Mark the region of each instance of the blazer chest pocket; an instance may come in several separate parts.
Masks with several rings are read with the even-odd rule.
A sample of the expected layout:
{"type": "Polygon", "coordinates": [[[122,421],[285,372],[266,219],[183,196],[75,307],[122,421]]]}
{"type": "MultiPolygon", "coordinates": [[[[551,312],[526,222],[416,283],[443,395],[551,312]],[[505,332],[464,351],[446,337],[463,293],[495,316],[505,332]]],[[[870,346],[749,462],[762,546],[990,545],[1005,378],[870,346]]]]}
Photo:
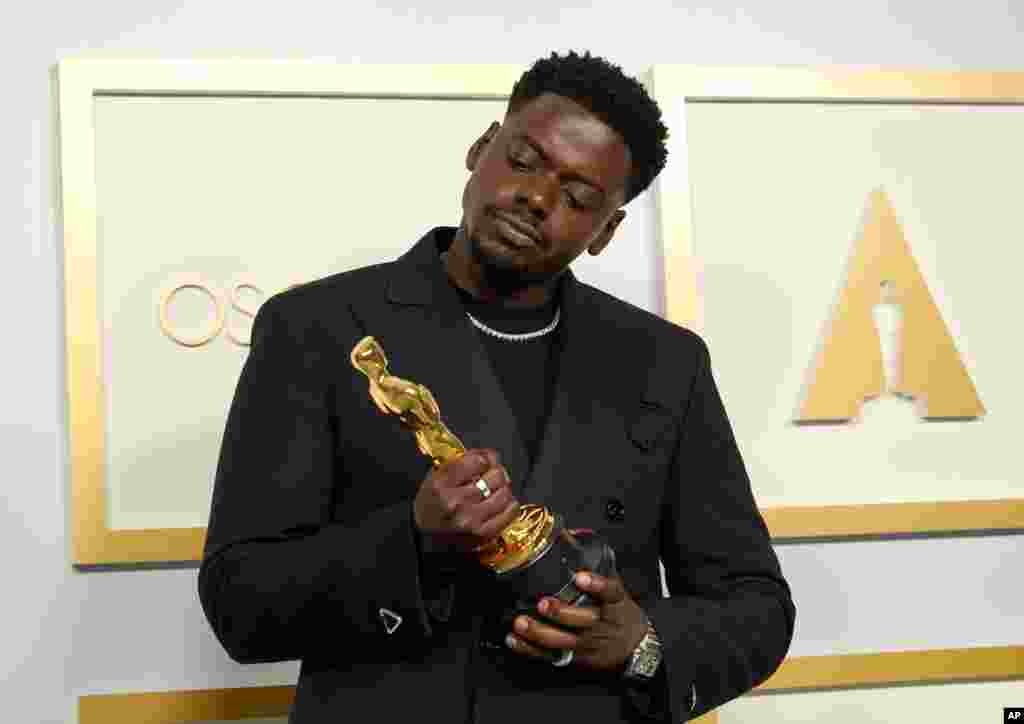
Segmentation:
{"type": "Polygon", "coordinates": [[[626,420],[627,434],[637,449],[649,454],[670,448],[675,435],[675,421],[670,409],[658,403],[650,401],[642,401],[626,420]]]}
{"type": "Polygon", "coordinates": [[[653,515],[663,495],[676,447],[677,425],[671,410],[665,406],[650,402],[644,402],[636,408],[631,416],[627,418],[626,429],[629,441],[628,452],[620,462],[619,478],[620,497],[634,514],[644,510],[643,519],[653,515]]]}
{"type": "Polygon", "coordinates": [[[564,510],[572,527],[592,528],[608,538],[614,549],[633,565],[646,551],[655,549],[659,512],[674,452],[677,427],[674,416],[669,408],[655,403],[641,403],[635,400],[615,410],[620,432],[616,435],[606,435],[601,445],[596,444],[592,484],[564,501],[564,510]]]}

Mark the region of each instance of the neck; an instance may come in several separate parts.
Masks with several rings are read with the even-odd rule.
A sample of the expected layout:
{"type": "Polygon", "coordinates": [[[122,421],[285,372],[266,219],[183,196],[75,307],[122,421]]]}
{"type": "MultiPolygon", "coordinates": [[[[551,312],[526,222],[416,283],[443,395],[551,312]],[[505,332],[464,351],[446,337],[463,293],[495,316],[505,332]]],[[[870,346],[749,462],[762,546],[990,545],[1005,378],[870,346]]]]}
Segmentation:
{"type": "Polygon", "coordinates": [[[499,290],[489,285],[484,270],[481,265],[474,257],[464,226],[460,226],[457,231],[453,243],[443,257],[443,261],[450,279],[458,286],[479,300],[511,307],[539,306],[549,302],[557,285],[557,278],[545,283],[532,285],[513,290],[499,290]]]}

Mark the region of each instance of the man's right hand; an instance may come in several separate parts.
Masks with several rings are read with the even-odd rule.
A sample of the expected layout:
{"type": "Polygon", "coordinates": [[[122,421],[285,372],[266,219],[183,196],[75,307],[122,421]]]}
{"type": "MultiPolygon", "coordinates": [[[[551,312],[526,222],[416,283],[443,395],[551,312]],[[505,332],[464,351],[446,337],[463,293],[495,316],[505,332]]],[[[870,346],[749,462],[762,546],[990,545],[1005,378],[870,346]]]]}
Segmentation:
{"type": "Polygon", "coordinates": [[[472,449],[457,460],[432,470],[421,484],[414,502],[415,523],[420,533],[432,543],[441,546],[450,546],[467,551],[495,538],[517,516],[520,505],[511,492],[507,470],[499,463],[497,451],[488,449],[472,449]],[[485,499],[475,484],[482,479],[492,493],[485,499]]]}

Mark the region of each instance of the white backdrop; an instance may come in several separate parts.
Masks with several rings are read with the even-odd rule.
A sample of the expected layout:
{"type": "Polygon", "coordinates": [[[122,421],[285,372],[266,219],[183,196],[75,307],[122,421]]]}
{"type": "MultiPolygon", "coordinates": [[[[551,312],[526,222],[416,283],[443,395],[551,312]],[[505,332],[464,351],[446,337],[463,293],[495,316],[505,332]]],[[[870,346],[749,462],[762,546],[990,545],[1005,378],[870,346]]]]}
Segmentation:
{"type": "MultiPolygon", "coordinates": [[[[1024,69],[1024,9],[1011,0],[979,0],[971,4],[916,2],[805,3],[801,2],[632,3],[630,10],[527,0],[504,10],[462,0],[433,3],[429,10],[355,0],[344,4],[141,1],[137,2],[79,3],[42,1],[0,9],[0,73],[6,100],[0,118],[0,255],[0,324],[6,343],[0,361],[0,451],[6,469],[5,504],[0,511],[0,544],[10,581],[0,633],[0,692],[9,719],[20,721],[71,722],[79,694],[217,687],[293,681],[293,664],[240,668],[229,661],[209,634],[197,605],[194,570],[73,573],[69,563],[65,394],[63,362],[63,272],[58,209],[52,64],[67,56],[309,58],[368,63],[525,63],[553,49],[590,47],[639,73],[652,63],[741,64],[852,64],[939,68],[1024,69]]],[[[1024,569],[1024,537],[996,537],[784,546],[780,552],[799,606],[796,655],[1010,643],[1023,628],[1019,572],[1024,569]]],[[[660,310],[660,264],[649,200],[637,201],[630,220],[643,244],[616,248],[579,268],[581,275],[649,308],[660,310]]],[[[450,223],[454,219],[426,219],[423,223],[450,223]]]]}

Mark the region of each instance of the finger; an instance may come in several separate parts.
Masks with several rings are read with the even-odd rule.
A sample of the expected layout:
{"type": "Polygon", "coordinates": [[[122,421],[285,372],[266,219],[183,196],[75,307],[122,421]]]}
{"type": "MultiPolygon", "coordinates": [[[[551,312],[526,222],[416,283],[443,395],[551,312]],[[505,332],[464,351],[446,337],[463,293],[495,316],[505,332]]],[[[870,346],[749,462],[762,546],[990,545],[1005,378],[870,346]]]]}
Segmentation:
{"type": "Polygon", "coordinates": [[[537,659],[550,660],[551,653],[537,647],[512,633],[511,633],[506,636],[505,643],[509,649],[518,654],[537,659]]]}
{"type": "Polygon", "coordinates": [[[465,486],[457,489],[445,491],[445,496],[454,497],[457,502],[447,504],[446,509],[453,511],[448,519],[452,521],[452,526],[461,532],[476,536],[484,541],[493,539],[518,516],[520,505],[514,497],[503,469],[499,469],[482,479],[490,491],[486,499],[476,486],[465,486]]]}
{"type": "MultiPolygon", "coordinates": [[[[456,506],[467,510],[482,505],[487,508],[484,504],[492,500],[495,495],[503,490],[508,491],[510,486],[507,474],[502,467],[489,469],[484,473],[457,487],[445,491],[445,495],[455,502],[456,506]],[[482,490],[480,485],[481,481],[487,489],[482,490]]],[[[503,509],[504,505],[492,505],[491,514],[496,514],[503,509]]]]}
{"type": "Polygon", "coordinates": [[[461,532],[483,538],[494,538],[503,528],[507,510],[512,507],[517,507],[518,503],[512,498],[511,491],[506,487],[493,494],[485,500],[475,502],[471,501],[462,504],[452,518],[452,525],[461,532]]]}
{"type": "Polygon", "coordinates": [[[487,471],[500,465],[498,452],[492,449],[472,449],[458,460],[470,459],[470,463],[466,467],[456,466],[452,471],[462,475],[458,484],[462,485],[471,482],[484,475],[487,471]]]}
{"type": "Polygon", "coordinates": [[[597,575],[588,571],[583,571],[576,574],[575,581],[578,588],[589,593],[603,603],[617,603],[627,597],[621,578],[609,578],[597,575]]]}
{"type": "Polygon", "coordinates": [[[496,449],[483,448],[481,449],[475,449],[474,452],[484,457],[489,467],[496,467],[500,465],[500,454],[496,449]]]}
{"type": "Polygon", "coordinates": [[[443,487],[460,487],[481,477],[489,468],[493,467],[490,456],[485,453],[489,451],[477,450],[470,450],[454,461],[447,464],[441,468],[443,487]]]}
{"type": "Polygon", "coordinates": [[[508,474],[502,466],[489,468],[479,474],[463,481],[457,486],[450,489],[450,494],[459,504],[471,505],[479,503],[489,499],[491,495],[510,485],[508,474]],[[485,496],[479,485],[481,481],[485,484],[488,492],[485,496]]]}
{"type": "Polygon", "coordinates": [[[511,492],[507,488],[503,491],[504,497],[507,501],[505,507],[496,515],[486,520],[479,527],[478,535],[486,541],[495,538],[511,523],[518,517],[520,506],[519,502],[511,496],[511,492]]]}
{"type": "Polygon", "coordinates": [[[577,644],[577,636],[567,631],[562,630],[533,618],[521,615],[516,617],[514,624],[514,632],[517,637],[542,649],[575,649],[577,644]]]}
{"type": "Polygon", "coordinates": [[[453,489],[449,494],[457,501],[459,506],[477,516],[479,510],[487,517],[491,517],[502,512],[507,504],[507,499],[500,504],[495,501],[495,496],[503,491],[511,493],[511,484],[505,468],[500,467],[487,470],[484,474],[453,489]],[[481,482],[486,489],[481,489],[481,482]]]}
{"type": "Polygon", "coordinates": [[[483,474],[476,479],[468,483],[463,487],[472,488],[480,496],[481,492],[476,484],[477,480],[483,480],[492,493],[496,492],[502,488],[507,488],[510,484],[510,480],[507,472],[503,466],[498,465],[487,469],[483,474]]]}
{"type": "Polygon", "coordinates": [[[495,495],[503,490],[509,491],[510,485],[507,474],[502,467],[488,469],[486,472],[459,486],[448,490],[444,493],[450,500],[454,501],[454,507],[467,513],[475,513],[477,507],[481,507],[481,510],[488,511],[487,517],[500,513],[507,503],[507,499],[499,504],[493,500],[495,495]],[[481,489],[481,481],[485,487],[485,490],[481,489]]]}
{"type": "Polygon", "coordinates": [[[591,627],[600,621],[600,610],[594,607],[575,606],[566,604],[554,598],[542,598],[538,605],[538,612],[547,619],[564,626],[581,629],[591,627]]]}

